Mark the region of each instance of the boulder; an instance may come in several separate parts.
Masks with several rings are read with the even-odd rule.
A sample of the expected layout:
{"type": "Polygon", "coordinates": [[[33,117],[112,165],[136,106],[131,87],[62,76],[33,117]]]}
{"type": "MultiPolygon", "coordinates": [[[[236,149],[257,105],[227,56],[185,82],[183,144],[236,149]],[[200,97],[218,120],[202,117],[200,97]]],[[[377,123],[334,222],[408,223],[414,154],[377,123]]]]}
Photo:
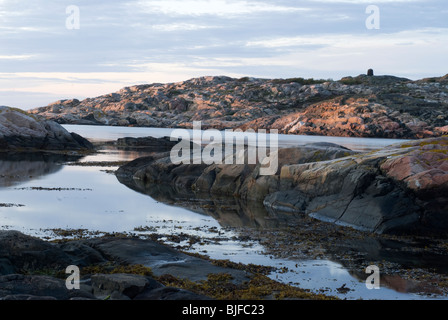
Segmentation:
{"type": "Polygon", "coordinates": [[[162,285],[153,279],[148,277],[132,274],[96,274],[91,276],[91,283],[93,290],[93,294],[100,299],[104,299],[108,297],[112,300],[130,300],[134,298],[145,291],[150,291],[154,289],[162,287],[162,285]]]}
{"type": "Polygon", "coordinates": [[[62,249],[55,245],[44,241],[24,234],[17,231],[9,230],[5,231],[0,231],[0,274],[7,274],[15,272],[25,272],[35,270],[50,269],[63,269],[72,264],[72,260],[62,249]]]}
{"type": "Polygon", "coordinates": [[[0,233],[0,275],[22,272],[33,272],[37,270],[44,270],[48,269],[55,270],[64,271],[67,266],[72,265],[76,265],[82,267],[94,264],[106,262],[106,260],[101,253],[81,241],[75,242],[76,241],[59,244],[51,243],[35,237],[30,236],[14,230],[2,230],[0,233]]]}
{"type": "Polygon", "coordinates": [[[0,276],[0,300],[67,300],[74,297],[80,297],[94,299],[94,297],[90,292],[83,290],[70,290],[66,288],[65,280],[59,279],[53,277],[40,275],[9,274],[9,275],[0,276]]]}
{"type": "Polygon", "coordinates": [[[0,147],[4,150],[55,150],[59,151],[66,150],[92,150],[93,146],[89,141],[74,133],[70,133],[56,122],[47,120],[39,120],[36,116],[27,113],[19,109],[1,106],[0,109],[0,147]]]}
{"type": "Polygon", "coordinates": [[[188,290],[178,288],[170,287],[163,287],[152,290],[145,291],[136,296],[133,300],[211,300],[209,297],[192,292],[188,290]]]}

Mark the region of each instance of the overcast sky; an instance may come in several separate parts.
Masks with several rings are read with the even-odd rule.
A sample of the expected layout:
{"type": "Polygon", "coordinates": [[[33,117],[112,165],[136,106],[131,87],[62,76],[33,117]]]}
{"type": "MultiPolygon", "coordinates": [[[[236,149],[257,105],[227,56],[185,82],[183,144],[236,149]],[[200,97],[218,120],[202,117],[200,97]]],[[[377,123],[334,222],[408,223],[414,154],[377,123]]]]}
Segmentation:
{"type": "Polygon", "coordinates": [[[448,73],[448,0],[311,0],[300,1],[286,0],[147,0],[122,1],[74,0],[0,0],[0,104],[27,109],[46,105],[59,99],[92,97],[116,91],[126,86],[145,83],[183,81],[194,77],[210,75],[245,76],[268,78],[311,77],[337,80],[347,75],[356,76],[373,67],[375,74],[387,74],[416,79],[433,76],[441,76],[448,73]],[[368,5],[375,5],[378,10],[368,11],[368,5]]]}

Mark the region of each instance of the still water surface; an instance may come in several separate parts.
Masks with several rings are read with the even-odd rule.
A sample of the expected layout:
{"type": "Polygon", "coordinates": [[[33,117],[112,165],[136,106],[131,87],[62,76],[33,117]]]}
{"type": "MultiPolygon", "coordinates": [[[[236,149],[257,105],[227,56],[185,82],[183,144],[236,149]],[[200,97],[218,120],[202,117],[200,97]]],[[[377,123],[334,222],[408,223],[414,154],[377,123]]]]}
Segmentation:
{"type": "MultiPolygon", "coordinates": [[[[328,260],[306,260],[302,261],[276,258],[264,254],[264,248],[255,241],[239,241],[235,230],[228,227],[211,216],[192,211],[182,207],[165,204],[150,197],[132,190],[120,183],[111,171],[118,167],[84,166],[78,162],[95,161],[112,161],[131,160],[143,155],[137,152],[128,152],[105,148],[101,153],[80,159],[40,158],[27,159],[18,157],[3,157],[0,161],[0,206],[0,228],[15,230],[48,239],[58,238],[50,229],[85,229],[90,231],[111,232],[126,232],[137,233],[134,229],[142,227],[162,235],[189,234],[210,240],[201,245],[193,246],[190,250],[205,253],[214,259],[229,259],[235,262],[250,263],[284,268],[288,272],[272,273],[272,277],[278,280],[298,285],[316,292],[323,289],[328,294],[347,299],[443,299],[445,297],[429,296],[400,292],[383,286],[378,290],[369,290],[364,283],[350,274],[341,264],[328,260]],[[342,294],[337,291],[343,284],[353,290],[342,294]]],[[[172,129],[85,126],[65,125],[70,132],[75,132],[93,141],[112,140],[122,137],[169,136],[172,129]]],[[[289,136],[279,135],[279,147],[322,141],[337,143],[356,150],[371,150],[401,141],[399,140],[347,138],[305,136],[289,136]]]]}

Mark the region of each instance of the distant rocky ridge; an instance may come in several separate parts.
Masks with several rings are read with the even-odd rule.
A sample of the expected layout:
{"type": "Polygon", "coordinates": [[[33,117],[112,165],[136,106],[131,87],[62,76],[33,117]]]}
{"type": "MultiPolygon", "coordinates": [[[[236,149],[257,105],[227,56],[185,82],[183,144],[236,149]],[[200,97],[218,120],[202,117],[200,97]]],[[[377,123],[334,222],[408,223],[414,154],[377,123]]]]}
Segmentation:
{"type": "Polygon", "coordinates": [[[30,110],[32,114],[64,124],[93,124],[98,125],[182,128],[191,128],[193,121],[202,121],[202,128],[211,128],[222,129],[229,128],[276,129],[285,134],[307,134],[337,136],[373,137],[390,138],[414,138],[435,137],[448,133],[448,76],[412,81],[408,79],[391,76],[371,76],[362,75],[355,77],[346,77],[336,81],[315,80],[298,78],[288,79],[262,79],[245,77],[238,79],[222,76],[196,78],[178,83],[138,85],[124,88],[117,92],[80,101],[76,99],[56,101],[48,106],[30,110]]]}
{"type": "Polygon", "coordinates": [[[0,106],[0,151],[39,151],[43,150],[48,151],[59,151],[92,150],[93,146],[88,140],[75,133],[70,133],[59,124],[50,120],[42,120],[31,114],[29,114],[19,109],[2,106],[0,106]]]}

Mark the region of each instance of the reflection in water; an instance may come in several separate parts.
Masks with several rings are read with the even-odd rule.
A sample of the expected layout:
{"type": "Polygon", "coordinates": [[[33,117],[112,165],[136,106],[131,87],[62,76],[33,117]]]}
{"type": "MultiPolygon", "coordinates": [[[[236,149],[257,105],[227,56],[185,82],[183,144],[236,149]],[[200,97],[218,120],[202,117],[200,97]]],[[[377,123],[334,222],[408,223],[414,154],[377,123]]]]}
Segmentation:
{"type": "Polygon", "coordinates": [[[88,162],[92,161],[96,162],[107,161],[111,162],[118,161],[124,162],[127,161],[131,161],[140,157],[151,155],[154,151],[150,149],[140,148],[125,148],[118,148],[113,145],[101,145],[101,147],[95,154],[87,155],[78,161],[81,162],[88,162]]]}
{"type": "MultiPolygon", "coordinates": [[[[331,238],[327,241],[325,235],[320,238],[318,245],[325,249],[325,258],[344,267],[352,277],[359,280],[358,286],[363,284],[368,276],[364,269],[374,261],[379,262],[387,261],[389,265],[394,265],[395,269],[391,269],[381,275],[381,285],[400,293],[413,293],[442,294],[441,290],[435,285],[421,281],[416,281],[395,271],[400,270],[410,270],[428,268],[440,274],[448,274],[448,255],[433,253],[424,250],[428,240],[421,242],[382,238],[378,235],[367,235],[354,239],[341,235],[340,239],[331,238]],[[344,260],[349,254],[352,258],[344,260]]],[[[145,182],[117,175],[118,180],[129,188],[143,194],[148,195],[157,201],[173,206],[181,207],[194,212],[210,216],[217,220],[222,227],[228,227],[256,229],[266,232],[278,230],[293,226],[297,228],[307,228],[306,223],[302,224],[304,217],[285,212],[266,210],[262,203],[254,201],[246,201],[238,198],[212,195],[208,194],[196,194],[183,188],[165,184],[143,183],[145,182]]],[[[275,247],[284,246],[291,250],[294,246],[288,233],[281,233],[270,240],[275,247]]],[[[292,241],[310,241],[313,237],[305,239],[295,239],[292,241]]]]}
{"type": "Polygon", "coordinates": [[[414,238],[410,243],[408,239],[384,239],[366,235],[365,237],[356,241],[342,240],[326,246],[328,253],[332,256],[332,260],[339,263],[347,268],[352,276],[364,282],[368,275],[359,268],[354,267],[353,264],[362,264],[365,266],[370,265],[374,261],[384,262],[395,267],[390,269],[389,275],[384,270],[388,268],[383,265],[383,271],[381,278],[381,285],[391,288],[398,292],[407,293],[415,293],[442,294],[442,290],[437,287],[437,281],[434,279],[428,279],[434,282],[423,280],[417,281],[412,279],[412,272],[418,271],[429,270],[444,277],[448,276],[448,255],[427,250],[428,240],[422,240],[418,241],[414,238]],[[340,258],[347,254],[351,254],[356,256],[357,260],[350,262],[340,258]],[[405,273],[411,272],[411,276],[405,273]],[[403,272],[396,272],[401,269],[403,272]]]}
{"type": "MultiPolygon", "coordinates": [[[[302,145],[310,143],[325,142],[335,143],[356,151],[368,151],[384,147],[396,143],[401,143],[407,141],[402,139],[365,138],[347,137],[341,137],[305,135],[298,135],[278,134],[278,143],[280,148],[302,145]]],[[[169,137],[175,128],[161,128],[139,127],[117,127],[103,126],[81,125],[67,125],[62,125],[70,132],[75,132],[92,141],[112,141],[126,137],[157,137],[169,137]]],[[[192,129],[186,129],[191,135],[192,129]]]]}
{"type": "Polygon", "coordinates": [[[39,177],[55,173],[62,168],[62,162],[69,161],[78,161],[82,156],[64,155],[60,154],[36,152],[37,153],[6,153],[0,152],[0,187],[8,187],[39,178],[39,177]]]}
{"type": "Polygon", "coordinates": [[[249,201],[234,197],[205,194],[198,194],[183,188],[176,188],[176,186],[165,184],[144,183],[143,181],[131,179],[123,176],[117,176],[118,181],[131,189],[138,192],[149,196],[155,200],[171,206],[177,206],[201,214],[213,217],[223,227],[246,227],[259,229],[262,228],[273,228],[286,226],[291,215],[287,213],[283,214],[270,214],[266,209],[261,202],[249,201]]]}
{"type": "MultiPolygon", "coordinates": [[[[205,234],[210,226],[227,226],[245,229],[253,229],[265,233],[293,224],[299,226],[302,217],[280,212],[268,212],[261,203],[244,201],[237,198],[194,194],[175,187],[143,183],[118,177],[121,183],[117,183],[116,176],[105,173],[99,164],[91,166],[63,166],[63,162],[88,161],[119,161],[126,157],[132,157],[128,151],[117,151],[112,148],[84,158],[45,154],[29,154],[25,156],[1,154],[0,160],[2,195],[8,202],[23,203],[23,207],[0,208],[0,225],[7,225],[18,229],[25,228],[37,230],[41,228],[86,228],[93,231],[124,232],[143,225],[154,226],[164,226],[157,232],[190,232],[189,225],[195,230],[199,225],[206,237],[214,238],[216,234],[205,234]],[[26,184],[26,189],[6,186],[27,182],[38,177],[40,186],[47,188],[62,187],[63,191],[40,191],[32,189],[36,183],[26,184]],[[176,229],[174,225],[182,225],[182,229],[176,229]],[[165,222],[165,220],[178,220],[173,222],[165,222]],[[74,187],[78,190],[68,190],[74,187]]],[[[346,295],[352,299],[362,298],[383,299],[399,297],[406,299],[414,297],[407,295],[399,295],[395,292],[430,291],[434,289],[425,287],[423,283],[405,279],[399,274],[382,274],[382,286],[396,290],[367,291],[364,285],[366,262],[386,260],[410,268],[437,267],[443,273],[448,262],[444,256],[431,255],[424,250],[416,250],[428,244],[421,243],[419,248],[406,248],[399,241],[378,239],[366,236],[355,241],[322,242],[329,259],[311,261],[289,260],[290,257],[273,259],[266,255],[266,248],[256,244],[253,248],[247,247],[247,243],[234,241],[229,237],[228,243],[221,242],[213,248],[213,244],[193,248],[198,252],[204,249],[214,253],[218,259],[231,259],[236,262],[274,265],[279,267],[288,266],[289,271],[275,275],[276,279],[300,283],[301,287],[313,290],[332,286],[332,293],[345,282],[354,290],[346,295]],[[339,257],[352,254],[363,258],[357,269],[339,257]]],[[[279,233],[271,244],[277,246],[290,241],[288,233],[279,233]]]]}

